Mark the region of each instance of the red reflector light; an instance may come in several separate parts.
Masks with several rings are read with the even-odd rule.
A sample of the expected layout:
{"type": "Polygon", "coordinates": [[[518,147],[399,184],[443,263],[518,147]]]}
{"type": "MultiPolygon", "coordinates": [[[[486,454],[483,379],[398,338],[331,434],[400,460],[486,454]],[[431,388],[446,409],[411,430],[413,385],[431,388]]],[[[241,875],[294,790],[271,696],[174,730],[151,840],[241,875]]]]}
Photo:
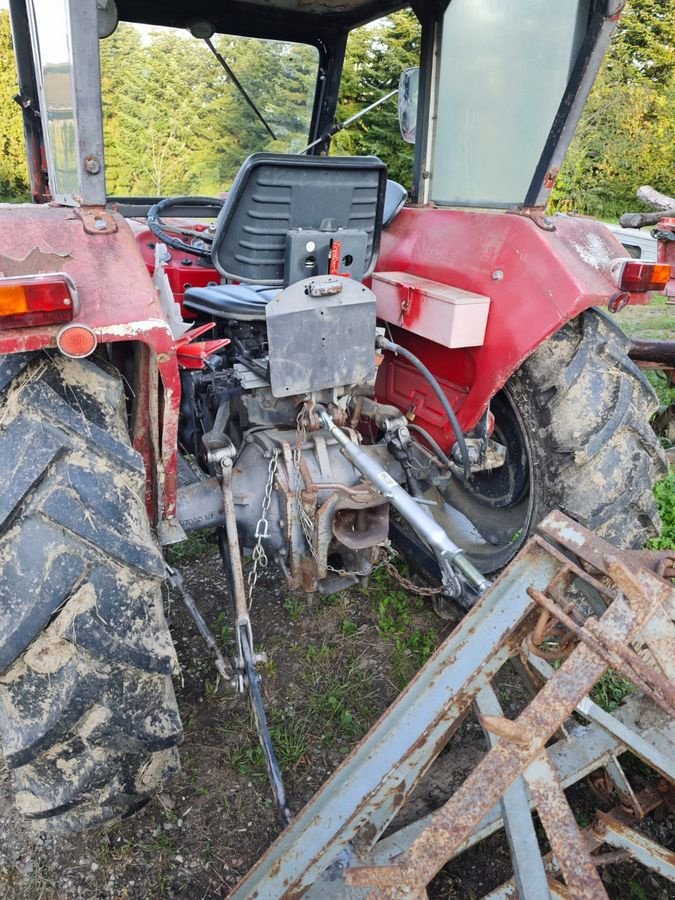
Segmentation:
{"type": "Polygon", "coordinates": [[[0,330],[60,323],[71,321],[78,308],[77,292],[70,277],[62,273],[0,278],[0,330]]]}
{"type": "Polygon", "coordinates": [[[669,280],[671,272],[671,266],[666,264],[641,262],[638,260],[624,262],[619,274],[617,287],[622,291],[634,292],[655,291],[662,291],[669,280]]]}
{"type": "Polygon", "coordinates": [[[61,353],[71,358],[82,358],[90,355],[96,349],[97,343],[97,339],[95,333],[88,326],[80,324],[74,324],[66,326],[60,330],[57,336],[57,346],[61,353]]]}

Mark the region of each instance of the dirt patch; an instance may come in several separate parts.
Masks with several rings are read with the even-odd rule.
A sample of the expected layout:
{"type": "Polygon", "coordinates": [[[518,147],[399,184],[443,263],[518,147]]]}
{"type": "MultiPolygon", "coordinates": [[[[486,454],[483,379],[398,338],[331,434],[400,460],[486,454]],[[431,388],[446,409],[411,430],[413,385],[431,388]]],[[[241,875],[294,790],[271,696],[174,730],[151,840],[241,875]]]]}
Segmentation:
{"type": "MultiPolygon", "coordinates": [[[[204,898],[223,898],[280,832],[246,700],[223,691],[217,683],[215,667],[177,595],[168,597],[167,609],[181,667],[176,686],[186,736],[181,751],[183,770],[166,791],[128,821],[85,834],[61,836],[35,833],[22,822],[11,805],[6,769],[0,768],[0,898],[47,900],[54,898],[204,898]]],[[[253,608],[254,635],[269,659],[263,669],[263,691],[292,810],[299,810],[396,695],[450,627],[433,616],[429,603],[407,596],[385,577],[375,578],[367,590],[355,589],[308,605],[305,596],[287,594],[279,578],[262,577],[253,608]]],[[[495,836],[445,869],[432,885],[430,897],[479,897],[511,876],[510,856],[504,836],[495,836]]],[[[434,810],[457,787],[482,753],[483,735],[477,722],[468,718],[455,738],[441,779],[432,777],[419,787],[403,820],[434,810]]],[[[228,652],[232,642],[231,620],[218,554],[209,548],[198,560],[180,563],[187,586],[228,652]]],[[[666,883],[625,866],[607,871],[609,896],[620,898],[669,898],[666,883]]],[[[524,703],[524,689],[513,672],[503,671],[496,689],[510,716],[524,703]]]]}

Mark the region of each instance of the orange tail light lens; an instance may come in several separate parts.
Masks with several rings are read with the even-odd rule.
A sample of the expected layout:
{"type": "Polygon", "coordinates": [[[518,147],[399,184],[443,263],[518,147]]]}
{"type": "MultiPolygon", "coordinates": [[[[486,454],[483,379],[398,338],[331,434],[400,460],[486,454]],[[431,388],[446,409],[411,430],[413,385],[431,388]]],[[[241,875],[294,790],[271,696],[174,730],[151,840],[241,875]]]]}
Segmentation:
{"type": "Polygon", "coordinates": [[[622,265],[616,269],[616,282],[620,291],[636,292],[659,291],[664,289],[671,276],[671,266],[666,264],[642,262],[638,260],[622,261],[622,265]]]}
{"type": "Polygon", "coordinates": [[[71,321],[78,309],[78,297],[74,284],[68,275],[62,273],[0,278],[0,330],[62,323],[71,321]]]}

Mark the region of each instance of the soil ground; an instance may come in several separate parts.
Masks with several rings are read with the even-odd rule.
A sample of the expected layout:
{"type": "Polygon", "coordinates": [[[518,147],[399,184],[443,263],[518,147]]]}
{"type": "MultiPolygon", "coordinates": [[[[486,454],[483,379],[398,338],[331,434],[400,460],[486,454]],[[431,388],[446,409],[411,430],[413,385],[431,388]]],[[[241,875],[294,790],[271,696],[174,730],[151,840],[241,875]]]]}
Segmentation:
{"type": "MultiPolygon", "coordinates": [[[[0,768],[0,898],[36,900],[119,898],[178,898],[186,900],[224,897],[280,832],[246,701],[221,689],[210,657],[178,597],[170,596],[166,605],[182,668],[176,687],[186,735],[181,752],[183,770],[164,792],[128,821],[81,835],[42,835],[27,828],[12,808],[5,771],[0,768]]],[[[435,617],[429,602],[406,594],[387,575],[376,577],[367,589],[354,588],[308,607],[303,596],[286,593],[279,578],[265,575],[259,582],[253,613],[257,640],[268,656],[263,679],[266,704],[293,811],[299,810],[386,707],[451,626],[435,617]]],[[[429,895],[434,898],[478,898],[511,877],[510,855],[503,835],[497,835],[455,861],[435,880],[429,895]]],[[[223,595],[221,562],[215,547],[206,547],[198,558],[181,562],[187,584],[225,648],[231,646],[227,598],[223,595]]],[[[484,752],[482,730],[470,717],[453,740],[449,781],[428,780],[414,797],[412,819],[437,807],[461,782],[484,752]]],[[[666,882],[632,865],[606,867],[602,872],[611,898],[662,900],[673,896],[666,882]]],[[[499,698],[510,716],[516,714],[526,695],[516,673],[504,670],[497,681],[499,698]]],[[[588,808],[599,805],[585,788],[576,789],[575,808],[580,824],[589,825],[588,808]]],[[[653,836],[666,843],[672,836],[667,821],[651,824],[653,836]]]]}
{"type": "MultiPolygon", "coordinates": [[[[121,898],[174,898],[186,900],[224,897],[280,832],[246,700],[232,695],[218,684],[213,662],[177,596],[167,596],[167,611],[182,667],[176,688],[185,731],[181,773],[161,795],[128,821],[85,834],[61,836],[34,832],[22,822],[12,807],[6,770],[0,762],[0,898],[35,900],[121,898]]],[[[287,593],[280,579],[267,573],[258,583],[252,615],[257,645],[269,655],[262,673],[266,707],[293,811],[301,808],[388,705],[452,626],[433,615],[430,602],[405,592],[387,575],[376,575],[367,588],[355,588],[309,605],[304,596],[287,593]]],[[[431,886],[431,898],[472,898],[482,896],[511,876],[509,851],[504,835],[496,835],[446,868],[431,886]]],[[[226,649],[232,648],[231,618],[218,551],[213,545],[193,539],[176,562],[210,626],[226,649]]],[[[414,798],[415,817],[438,806],[453,791],[485,751],[479,723],[469,717],[453,740],[451,775],[443,787],[433,780],[425,782],[414,798]]],[[[628,862],[601,870],[609,896],[620,900],[664,900],[675,896],[674,886],[628,862]]],[[[504,670],[497,683],[499,697],[508,715],[515,715],[526,694],[515,672],[504,670]]],[[[600,805],[584,782],[570,793],[579,824],[589,825],[589,810],[600,805]]],[[[653,817],[646,826],[654,838],[673,847],[673,819],[653,817]]],[[[673,309],[664,307],[646,315],[656,334],[646,336],[660,337],[667,322],[672,332],[673,309]]]]}

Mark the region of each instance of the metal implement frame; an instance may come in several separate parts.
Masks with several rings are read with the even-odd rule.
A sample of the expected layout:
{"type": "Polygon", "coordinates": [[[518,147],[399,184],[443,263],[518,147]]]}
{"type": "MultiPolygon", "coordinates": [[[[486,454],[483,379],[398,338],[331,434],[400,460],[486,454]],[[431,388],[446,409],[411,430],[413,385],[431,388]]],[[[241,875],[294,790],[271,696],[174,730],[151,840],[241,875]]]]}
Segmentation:
{"type": "MultiPolygon", "coordinates": [[[[604,765],[613,789],[637,817],[655,806],[661,796],[635,794],[617,758],[628,748],[660,774],[665,792],[674,775],[675,723],[671,717],[673,617],[675,610],[675,589],[638,555],[630,559],[630,571],[624,555],[561,514],[553,512],[540,527],[539,532],[474,607],[375,726],[233,892],[233,898],[319,897],[354,898],[424,897],[430,881],[448,861],[500,827],[507,828],[518,896],[535,898],[568,894],[577,898],[606,897],[586,835],[578,828],[563,789],[604,765]],[[473,706],[488,737],[490,749],[467,779],[437,811],[385,838],[379,840],[473,706]],[[506,661],[518,655],[544,685],[515,720],[505,719],[490,681],[506,661]],[[598,708],[586,696],[609,667],[608,654],[613,668],[641,677],[644,690],[611,715],[598,708]],[[561,643],[563,664],[554,671],[530,638],[543,614],[573,620],[574,632],[561,643]],[[542,856],[529,809],[535,807],[553,852],[554,868],[542,856]],[[650,653],[649,663],[639,666],[627,648],[639,638],[650,653]],[[582,616],[571,596],[582,590],[599,616],[582,616]],[[567,722],[577,709],[591,721],[586,726],[567,722]],[[551,746],[546,745],[562,728],[564,736],[551,746]],[[541,595],[553,604],[542,611],[541,595]]],[[[623,823],[600,820],[601,841],[627,852],[669,878],[673,861],[664,850],[623,823]]]]}

